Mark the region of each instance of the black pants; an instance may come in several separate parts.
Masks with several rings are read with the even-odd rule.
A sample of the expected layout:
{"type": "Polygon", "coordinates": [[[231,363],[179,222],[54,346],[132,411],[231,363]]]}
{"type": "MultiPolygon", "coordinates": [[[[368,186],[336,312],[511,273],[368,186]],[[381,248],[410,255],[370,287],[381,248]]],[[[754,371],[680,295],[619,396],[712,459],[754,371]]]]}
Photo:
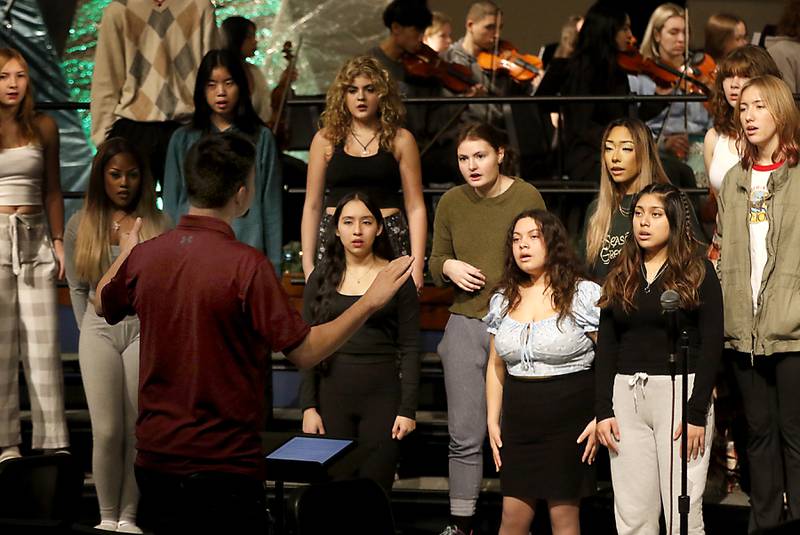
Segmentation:
{"type": "Polygon", "coordinates": [[[136,466],[135,473],[140,492],[140,507],[144,515],[142,525],[152,530],[157,535],[166,534],[228,533],[262,535],[269,534],[271,530],[266,504],[266,497],[262,482],[242,475],[226,473],[199,473],[186,476],[169,474],[145,469],[136,466]]]}
{"type": "Polygon", "coordinates": [[[794,352],[768,356],[756,356],[752,366],[749,354],[736,353],[734,372],[742,396],[748,431],[747,450],[750,464],[751,488],[750,496],[751,502],[750,530],[776,525],[783,520],[783,493],[786,492],[788,500],[788,520],[800,519],[800,353],[794,352]]]}
{"type": "Polygon", "coordinates": [[[353,363],[354,357],[336,356],[330,363],[328,373],[321,378],[319,388],[320,412],[326,433],[335,436],[356,438],[362,448],[369,448],[371,453],[359,469],[358,476],[371,479],[378,483],[389,493],[391,489],[397,464],[398,442],[391,438],[392,427],[398,411],[400,388],[396,361],[373,363],[353,363]]]}
{"type": "Polygon", "coordinates": [[[149,166],[149,170],[155,183],[163,185],[163,178],[165,170],[165,160],[170,139],[175,130],[181,126],[177,121],[152,122],[139,122],[123,118],[119,118],[113,125],[106,138],[119,137],[124,138],[137,148],[149,166]]]}

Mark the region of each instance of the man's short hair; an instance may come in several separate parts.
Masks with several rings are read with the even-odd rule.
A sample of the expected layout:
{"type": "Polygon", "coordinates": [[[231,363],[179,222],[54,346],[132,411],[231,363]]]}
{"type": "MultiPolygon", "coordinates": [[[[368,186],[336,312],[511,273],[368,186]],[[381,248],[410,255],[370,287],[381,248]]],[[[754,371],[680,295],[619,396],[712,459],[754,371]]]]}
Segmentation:
{"type": "Polygon", "coordinates": [[[392,22],[405,27],[414,27],[422,32],[431,25],[432,19],[432,14],[427,5],[427,0],[393,0],[386,8],[383,13],[383,20],[386,27],[391,29],[392,22]]]}
{"type": "Polygon", "coordinates": [[[494,2],[490,0],[478,0],[471,3],[468,10],[466,19],[469,21],[478,22],[489,16],[496,16],[501,11],[498,5],[494,2]]]}
{"type": "Polygon", "coordinates": [[[254,166],[255,158],[255,147],[249,139],[237,133],[228,132],[203,137],[190,148],[185,161],[185,178],[187,192],[191,205],[200,208],[213,209],[222,208],[235,194],[242,185],[246,185],[248,176],[254,166]]]}

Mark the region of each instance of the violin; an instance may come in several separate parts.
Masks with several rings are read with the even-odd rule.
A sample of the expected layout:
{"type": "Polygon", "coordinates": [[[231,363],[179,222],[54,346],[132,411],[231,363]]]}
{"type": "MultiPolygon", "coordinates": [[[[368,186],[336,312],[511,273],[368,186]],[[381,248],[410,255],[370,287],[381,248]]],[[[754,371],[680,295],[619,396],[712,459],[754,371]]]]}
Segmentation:
{"type": "Polygon", "coordinates": [[[415,53],[404,53],[402,57],[403,66],[407,75],[420,78],[436,78],[449,90],[455,93],[464,93],[477,83],[472,77],[470,67],[445,61],[432,48],[425,44],[421,44],[420,49],[415,53]]]}
{"type": "Polygon", "coordinates": [[[522,53],[510,42],[503,40],[499,40],[496,49],[496,53],[482,51],[478,54],[477,61],[479,65],[483,70],[490,71],[494,71],[498,70],[507,71],[511,78],[520,83],[526,83],[541,75],[543,71],[543,64],[540,58],[534,55],[522,53]]]}
{"type": "Polygon", "coordinates": [[[654,59],[644,57],[635,46],[635,40],[631,39],[626,50],[618,52],[617,63],[622,70],[630,74],[647,74],[659,87],[674,89],[679,83],[679,89],[688,94],[694,93],[710,96],[714,77],[716,70],[716,64],[709,54],[695,53],[687,66],[687,73],[682,73],[679,69],[654,59]]]}

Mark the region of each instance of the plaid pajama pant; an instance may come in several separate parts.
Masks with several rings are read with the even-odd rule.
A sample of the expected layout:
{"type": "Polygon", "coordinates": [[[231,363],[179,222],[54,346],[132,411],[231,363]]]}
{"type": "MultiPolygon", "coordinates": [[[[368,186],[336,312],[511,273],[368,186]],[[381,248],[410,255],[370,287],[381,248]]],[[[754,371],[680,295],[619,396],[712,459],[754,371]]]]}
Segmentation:
{"type": "Polygon", "coordinates": [[[19,362],[21,358],[28,386],[33,427],[32,449],[61,448],[69,444],[64,410],[63,377],[58,336],[58,321],[55,282],[57,269],[44,213],[32,214],[0,214],[0,448],[21,444],[19,409],[19,362]]]}

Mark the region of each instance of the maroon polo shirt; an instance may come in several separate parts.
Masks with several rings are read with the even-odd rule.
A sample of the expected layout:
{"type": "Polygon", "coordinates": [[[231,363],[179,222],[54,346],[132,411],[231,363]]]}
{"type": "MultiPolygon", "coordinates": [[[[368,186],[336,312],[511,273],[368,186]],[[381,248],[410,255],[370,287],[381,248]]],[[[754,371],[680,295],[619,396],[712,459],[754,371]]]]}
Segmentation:
{"type": "Polygon", "coordinates": [[[203,471],[221,471],[263,477],[263,459],[259,435],[264,419],[264,384],[271,351],[291,351],[308,335],[309,327],[289,302],[269,260],[257,250],[236,240],[230,225],[221,220],[208,217],[184,215],[176,229],[136,246],[102,293],[102,307],[106,320],[113,325],[128,315],[137,314],[141,322],[140,347],[139,414],[137,422],[137,466],[180,475],[203,471]]]}

